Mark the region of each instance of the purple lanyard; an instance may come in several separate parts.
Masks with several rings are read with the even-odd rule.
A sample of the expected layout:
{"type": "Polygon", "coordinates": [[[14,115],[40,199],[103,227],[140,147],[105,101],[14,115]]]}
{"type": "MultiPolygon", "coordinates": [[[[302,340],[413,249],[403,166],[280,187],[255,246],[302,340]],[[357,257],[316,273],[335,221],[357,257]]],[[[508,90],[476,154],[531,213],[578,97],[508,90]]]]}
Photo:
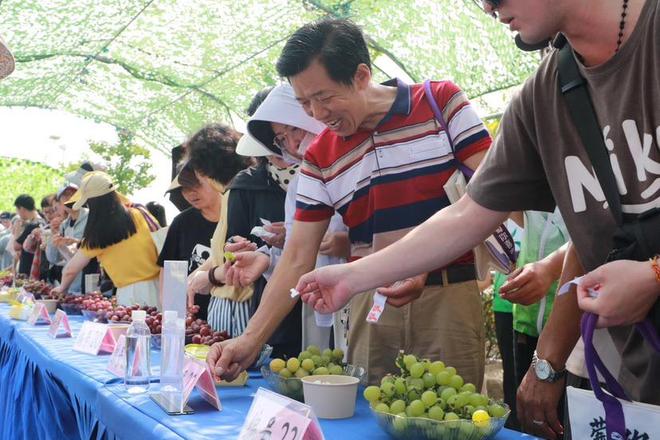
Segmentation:
{"type": "MultiPolygon", "coordinates": [[[[626,430],[625,419],[620,399],[630,401],[620,384],[607,369],[593,345],[593,338],[598,316],[591,313],[584,313],[581,322],[581,331],[585,348],[585,362],[592,388],[596,397],[602,402],[606,416],[607,439],[612,438],[612,433],[617,433],[622,439],[626,439],[626,430]],[[610,394],[605,393],[601,387],[598,378],[597,372],[601,373],[610,394]]],[[[635,329],[641,333],[644,338],[656,351],[660,352],[660,337],[651,322],[647,319],[635,325],[635,329]]]]}

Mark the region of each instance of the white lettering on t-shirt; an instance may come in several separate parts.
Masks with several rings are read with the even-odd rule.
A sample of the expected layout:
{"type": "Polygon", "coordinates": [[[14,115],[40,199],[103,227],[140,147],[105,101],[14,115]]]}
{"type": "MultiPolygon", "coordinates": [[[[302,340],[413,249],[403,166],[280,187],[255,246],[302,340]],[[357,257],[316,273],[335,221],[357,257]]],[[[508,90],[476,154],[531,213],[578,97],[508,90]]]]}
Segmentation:
{"type": "MultiPolygon", "coordinates": [[[[635,166],[636,177],[639,182],[651,182],[640,194],[645,203],[633,204],[622,204],[623,212],[636,214],[644,212],[655,207],[660,207],[660,195],[654,200],[649,200],[660,191],[660,177],[655,177],[660,175],[660,164],[650,157],[653,144],[653,135],[639,132],[636,122],[632,120],[626,120],[621,124],[630,155],[635,166]]],[[[587,208],[585,191],[589,193],[593,199],[599,202],[605,202],[605,196],[599,183],[593,167],[587,167],[578,156],[567,156],[564,161],[574,213],[584,212],[587,208]]],[[[614,147],[613,141],[609,137],[611,127],[607,125],[603,130],[604,141],[607,149],[610,153],[610,161],[620,195],[626,195],[628,191],[614,147]]],[[[656,130],[656,147],[660,149],[660,126],[656,130]]],[[[621,148],[617,153],[622,154],[621,148]]],[[[607,208],[606,202],[602,207],[607,208]]]]}

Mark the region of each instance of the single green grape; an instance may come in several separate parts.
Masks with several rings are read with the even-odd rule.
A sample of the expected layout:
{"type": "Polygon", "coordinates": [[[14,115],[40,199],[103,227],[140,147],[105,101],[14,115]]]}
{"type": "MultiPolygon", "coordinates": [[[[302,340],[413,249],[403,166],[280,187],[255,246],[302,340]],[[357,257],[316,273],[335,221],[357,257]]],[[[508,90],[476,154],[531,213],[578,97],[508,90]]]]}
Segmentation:
{"type": "Polygon", "coordinates": [[[321,353],[321,351],[319,347],[315,345],[311,345],[307,347],[307,351],[311,353],[313,355],[320,355],[321,353]]]}
{"type": "Polygon", "coordinates": [[[447,405],[445,400],[441,398],[439,398],[436,404],[436,406],[440,406],[444,411],[447,407],[447,405]]]}
{"type": "Polygon", "coordinates": [[[405,401],[404,401],[400,399],[393,401],[390,405],[390,412],[393,414],[398,414],[404,412],[405,412],[406,406],[406,405],[405,401]]]}
{"type": "Polygon", "coordinates": [[[452,376],[456,374],[456,369],[453,367],[446,367],[445,371],[446,371],[452,376]]]}
{"type": "Polygon", "coordinates": [[[333,351],[331,349],[327,348],[328,349],[324,349],[321,354],[323,356],[327,356],[328,358],[332,358],[333,356],[333,351]]]}
{"type": "Polygon", "coordinates": [[[445,364],[441,361],[435,361],[434,363],[433,361],[429,367],[429,373],[436,375],[445,369],[445,364]]]}
{"type": "Polygon", "coordinates": [[[424,387],[428,389],[434,387],[436,384],[436,379],[435,375],[431,374],[430,372],[427,372],[423,374],[422,379],[424,383],[424,387]]]}
{"type": "Polygon", "coordinates": [[[342,361],[344,357],[344,353],[342,349],[338,348],[335,348],[332,352],[332,356],[337,362],[341,362],[342,361]]]}
{"type": "Polygon", "coordinates": [[[283,359],[277,358],[273,359],[270,363],[270,368],[272,372],[277,373],[279,372],[286,367],[286,363],[283,359]]]}
{"type": "Polygon", "coordinates": [[[417,362],[408,367],[410,372],[410,376],[414,378],[421,378],[425,371],[424,365],[420,362],[417,362]]]}
{"type": "Polygon", "coordinates": [[[424,403],[427,408],[431,407],[435,405],[438,399],[436,392],[428,390],[423,393],[421,397],[422,402],[424,403]]]}
{"type": "Polygon", "coordinates": [[[345,372],[344,371],[342,367],[338,365],[335,365],[329,368],[329,374],[334,375],[341,375],[345,372]]]}
{"type": "Polygon", "coordinates": [[[506,408],[499,404],[492,404],[488,406],[488,413],[494,418],[503,418],[506,413],[506,408]]]}
{"type": "Polygon", "coordinates": [[[475,410],[475,406],[469,404],[463,407],[463,411],[465,416],[471,418],[471,417],[475,410]]]}
{"type": "Polygon", "coordinates": [[[410,378],[410,376],[407,380],[408,385],[408,389],[415,389],[421,391],[425,390],[424,381],[420,378],[410,378]]]}
{"type": "Polygon", "coordinates": [[[309,372],[313,371],[315,367],[315,365],[312,359],[308,358],[305,358],[301,363],[302,368],[309,372]]]}
{"type": "Polygon", "coordinates": [[[324,366],[328,366],[328,365],[332,360],[332,358],[328,356],[324,355],[322,355],[321,358],[321,365],[324,366]]]}
{"type": "Polygon", "coordinates": [[[487,397],[478,393],[472,393],[469,399],[470,404],[474,406],[474,407],[483,406],[487,405],[488,401],[487,397]]]}
{"type": "Polygon", "coordinates": [[[325,367],[319,367],[314,370],[313,375],[327,375],[329,374],[329,370],[325,367]]]}
{"type": "Polygon", "coordinates": [[[402,396],[407,392],[407,388],[405,380],[402,378],[396,378],[394,382],[395,389],[397,394],[401,396],[402,396]]]}
{"type": "Polygon", "coordinates": [[[447,388],[442,391],[440,396],[443,400],[447,402],[449,398],[449,397],[453,396],[457,394],[455,389],[453,388],[447,388]]]}
{"type": "Polygon", "coordinates": [[[393,383],[391,382],[387,382],[383,384],[380,387],[382,394],[383,394],[388,397],[392,397],[394,395],[395,391],[395,387],[393,383]]]}
{"type": "Polygon", "coordinates": [[[457,390],[458,390],[463,386],[464,382],[463,378],[459,375],[454,375],[450,377],[449,385],[457,390]]]}
{"type": "Polygon", "coordinates": [[[417,358],[413,355],[409,354],[408,355],[404,355],[403,360],[403,362],[407,369],[410,369],[410,366],[417,362],[417,358]]]}
{"type": "Polygon", "coordinates": [[[381,378],[381,385],[383,385],[385,383],[394,383],[395,379],[393,375],[389,374],[388,374],[381,378]]]}
{"type": "Polygon", "coordinates": [[[444,420],[447,421],[458,421],[460,418],[456,413],[452,412],[446,412],[445,415],[444,420]]]}
{"type": "Polygon", "coordinates": [[[299,368],[295,373],[295,377],[300,378],[302,378],[310,375],[310,372],[307,370],[303,368],[299,368]]]}
{"type": "Polygon", "coordinates": [[[390,407],[385,403],[381,402],[376,405],[374,409],[376,410],[374,411],[385,413],[389,413],[390,411],[390,407]]]}
{"type": "Polygon", "coordinates": [[[436,383],[439,385],[446,386],[449,384],[451,376],[448,371],[447,372],[446,369],[437,374],[436,377],[436,383]]]}
{"type": "Polygon", "coordinates": [[[311,359],[312,355],[309,351],[305,350],[306,351],[302,351],[298,357],[301,361],[305,360],[306,359],[311,359]]]}
{"type": "Polygon", "coordinates": [[[321,356],[319,355],[312,355],[312,357],[311,358],[314,363],[316,367],[321,366],[322,360],[321,356]]]}
{"type": "Polygon", "coordinates": [[[291,371],[291,373],[295,373],[297,371],[300,366],[300,361],[296,358],[295,357],[287,360],[286,365],[287,363],[287,369],[291,371]]]}
{"type": "Polygon", "coordinates": [[[380,388],[377,386],[373,386],[373,385],[365,388],[363,395],[366,400],[370,402],[375,402],[379,400],[381,396],[380,388]]]}
{"type": "Polygon", "coordinates": [[[476,387],[474,384],[470,383],[466,383],[461,387],[460,391],[468,391],[472,393],[476,392],[476,387]]]}
{"type": "Polygon", "coordinates": [[[439,406],[437,405],[430,407],[428,413],[430,418],[434,420],[442,421],[444,418],[444,410],[439,406]]]}
{"type": "Polygon", "coordinates": [[[425,407],[424,403],[420,400],[416,399],[418,400],[415,400],[411,401],[407,409],[407,414],[411,417],[419,417],[423,415],[425,411],[425,407]]]}
{"type": "Polygon", "coordinates": [[[288,368],[283,368],[283,369],[279,371],[279,375],[284,378],[291,378],[293,374],[292,373],[288,368]]]}

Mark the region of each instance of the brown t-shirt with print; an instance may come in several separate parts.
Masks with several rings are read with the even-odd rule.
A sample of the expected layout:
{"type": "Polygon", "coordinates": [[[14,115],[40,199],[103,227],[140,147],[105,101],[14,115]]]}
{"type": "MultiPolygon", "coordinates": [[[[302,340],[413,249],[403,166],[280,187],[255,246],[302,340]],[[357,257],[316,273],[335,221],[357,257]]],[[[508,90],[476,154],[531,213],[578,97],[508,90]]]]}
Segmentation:
{"type": "MultiPolygon", "coordinates": [[[[506,110],[501,123],[501,132],[469,186],[468,193],[479,205],[499,211],[536,210],[552,211],[556,203],[560,210],[585,269],[592,270],[606,261],[615,224],[585,149],[580,139],[558,86],[557,64],[558,54],[556,50],[546,57],[533,77],[528,80],[506,110]]],[[[586,79],[618,185],[624,213],[638,214],[660,205],[660,1],[647,0],[637,24],[628,41],[616,55],[602,65],[586,68],[579,62],[581,73],[586,79]]],[[[619,378],[633,399],[660,404],[660,356],[628,327],[609,330],[623,355],[623,367],[619,378]]],[[[660,328],[660,308],[657,303],[651,314],[656,328],[660,328]]]]}

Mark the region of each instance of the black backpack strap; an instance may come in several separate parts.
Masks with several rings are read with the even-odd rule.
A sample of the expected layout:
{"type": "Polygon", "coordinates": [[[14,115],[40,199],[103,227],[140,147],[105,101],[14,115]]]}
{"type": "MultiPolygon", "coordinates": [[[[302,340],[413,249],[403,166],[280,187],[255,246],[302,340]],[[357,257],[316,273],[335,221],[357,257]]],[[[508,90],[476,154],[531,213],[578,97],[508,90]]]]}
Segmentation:
{"type": "Polygon", "coordinates": [[[570,115],[589,156],[611,211],[618,225],[623,223],[620,195],[599,124],[584,79],[580,73],[570,45],[567,41],[559,51],[558,59],[559,81],[560,90],[566,100],[570,115]]]}

